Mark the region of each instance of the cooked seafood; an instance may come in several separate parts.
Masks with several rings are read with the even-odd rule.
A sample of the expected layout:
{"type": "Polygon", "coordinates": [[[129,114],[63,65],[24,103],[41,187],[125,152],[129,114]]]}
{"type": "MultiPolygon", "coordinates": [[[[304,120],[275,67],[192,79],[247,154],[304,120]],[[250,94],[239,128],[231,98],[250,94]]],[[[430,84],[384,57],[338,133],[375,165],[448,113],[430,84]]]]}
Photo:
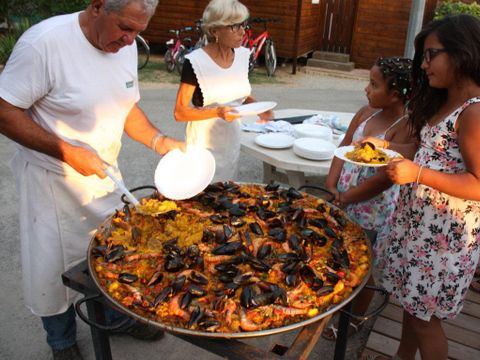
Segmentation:
{"type": "Polygon", "coordinates": [[[229,182],[213,184],[193,199],[173,202],[162,198],[143,199],[140,209],[128,208],[118,211],[95,236],[91,257],[98,283],[118,303],[141,316],[166,325],[203,331],[231,333],[281,327],[316,316],[350,295],[368,273],[370,255],[366,237],[360,227],[344,217],[342,212],[322,200],[293,189],[285,190],[271,184],[265,187],[252,184],[242,185],[229,182]]]}
{"type": "Polygon", "coordinates": [[[363,143],[355,145],[354,150],[347,152],[345,155],[347,158],[353,161],[372,164],[386,164],[394,158],[389,156],[383,151],[375,147],[375,145],[369,142],[363,142],[363,143]]]}

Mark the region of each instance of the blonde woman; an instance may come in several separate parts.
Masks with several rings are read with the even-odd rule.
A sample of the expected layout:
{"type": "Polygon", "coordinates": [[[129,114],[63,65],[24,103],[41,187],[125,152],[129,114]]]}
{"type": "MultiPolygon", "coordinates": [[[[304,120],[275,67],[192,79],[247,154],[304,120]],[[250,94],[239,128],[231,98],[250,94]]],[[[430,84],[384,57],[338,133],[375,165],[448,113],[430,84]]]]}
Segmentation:
{"type": "MultiPolygon", "coordinates": [[[[236,178],[240,147],[240,116],[235,113],[234,106],[254,102],[248,77],[249,50],[240,46],[249,14],[247,8],[237,0],[212,0],[205,9],[203,15],[203,29],[209,38],[209,44],[188,54],[185,61],[175,107],[175,117],[176,121],[188,122],[186,130],[186,143],[194,144],[207,148],[212,151],[216,161],[216,170],[214,181],[223,181],[232,180],[236,178]]],[[[271,119],[272,112],[267,112],[260,115],[261,119],[271,119]]]]}

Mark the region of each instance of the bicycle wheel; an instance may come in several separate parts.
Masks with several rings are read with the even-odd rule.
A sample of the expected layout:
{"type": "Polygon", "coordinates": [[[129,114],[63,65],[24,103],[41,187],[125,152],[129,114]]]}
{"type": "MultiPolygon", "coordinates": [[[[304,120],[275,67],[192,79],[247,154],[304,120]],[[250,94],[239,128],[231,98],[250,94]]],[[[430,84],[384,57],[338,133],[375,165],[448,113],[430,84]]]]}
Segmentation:
{"type": "Polygon", "coordinates": [[[273,76],[274,73],[276,69],[277,61],[276,52],[274,46],[273,41],[269,40],[266,41],[265,56],[265,64],[268,76],[273,76]]]}
{"type": "Polygon", "coordinates": [[[177,54],[176,61],[176,66],[177,72],[181,75],[182,73],[184,61],[185,61],[186,49],[182,47],[183,48],[180,48],[177,54]]]}
{"type": "Polygon", "coordinates": [[[149,60],[150,53],[150,49],[146,41],[139,35],[137,35],[135,39],[137,47],[138,57],[138,62],[137,67],[139,70],[145,67],[147,64],[149,60]]]}
{"type": "Polygon", "coordinates": [[[172,53],[171,49],[168,49],[165,54],[164,57],[165,62],[166,66],[168,72],[173,72],[175,68],[175,64],[172,53]]]}

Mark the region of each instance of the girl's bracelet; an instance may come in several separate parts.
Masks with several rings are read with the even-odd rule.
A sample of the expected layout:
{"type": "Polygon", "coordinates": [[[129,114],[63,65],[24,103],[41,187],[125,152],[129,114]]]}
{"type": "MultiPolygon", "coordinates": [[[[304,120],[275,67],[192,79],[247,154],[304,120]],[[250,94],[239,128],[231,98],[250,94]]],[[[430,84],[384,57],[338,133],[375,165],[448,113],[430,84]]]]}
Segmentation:
{"type": "Polygon", "coordinates": [[[156,132],[158,133],[152,137],[151,142],[151,147],[153,151],[156,151],[156,147],[159,139],[163,137],[165,137],[165,135],[160,132],[156,132]]]}
{"type": "Polygon", "coordinates": [[[424,166],[420,166],[419,169],[418,173],[417,174],[416,183],[419,184],[420,177],[423,167],[424,166]]]}

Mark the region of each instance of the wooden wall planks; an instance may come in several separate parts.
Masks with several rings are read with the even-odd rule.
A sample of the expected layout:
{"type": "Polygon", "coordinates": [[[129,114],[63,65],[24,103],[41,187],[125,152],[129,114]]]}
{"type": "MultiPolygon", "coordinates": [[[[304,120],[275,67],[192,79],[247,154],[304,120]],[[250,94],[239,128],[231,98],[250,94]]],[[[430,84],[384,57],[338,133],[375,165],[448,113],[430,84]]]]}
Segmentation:
{"type": "MultiPolygon", "coordinates": [[[[302,0],[301,25],[298,48],[298,56],[304,55],[315,50],[322,50],[349,53],[356,66],[362,68],[370,68],[377,57],[403,55],[408,24],[411,0],[320,0],[318,4],[312,4],[312,0],[302,0]]],[[[295,24],[298,0],[242,0],[249,9],[252,17],[278,18],[281,22],[269,24],[268,29],[276,46],[278,56],[291,59],[294,55],[295,24]]],[[[209,0],[163,0],[159,4],[147,30],[143,34],[148,41],[155,44],[163,44],[171,37],[167,30],[194,25],[195,20],[200,18],[209,0]]],[[[426,9],[424,21],[428,22],[433,16],[433,11],[438,0],[426,0],[426,9]]],[[[255,25],[254,30],[257,34],[263,30],[263,25],[255,25]]],[[[197,33],[186,34],[196,39],[197,33]]]]}

